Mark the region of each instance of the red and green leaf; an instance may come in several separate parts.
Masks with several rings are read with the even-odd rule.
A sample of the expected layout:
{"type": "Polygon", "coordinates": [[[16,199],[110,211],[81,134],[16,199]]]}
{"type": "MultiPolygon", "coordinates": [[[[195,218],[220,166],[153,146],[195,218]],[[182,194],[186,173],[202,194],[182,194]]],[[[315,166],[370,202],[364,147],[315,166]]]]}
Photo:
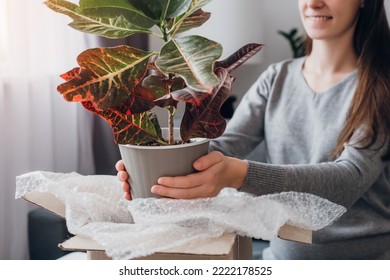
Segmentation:
{"type": "Polygon", "coordinates": [[[214,62],[222,55],[222,46],[218,43],[200,36],[193,35],[171,40],[162,47],[159,58],[154,62],[160,71],[166,74],[174,74],[183,78],[189,87],[197,91],[211,93],[215,87],[220,83],[213,71],[214,62]]]}
{"type": "Polygon", "coordinates": [[[150,91],[154,92],[157,97],[154,103],[155,105],[163,108],[168,106],[172,106],[176,108],[178,102],[171,96],[170,92],[185,87],[185,83],[183,79],[176,77],[172,79],[167,79],[167,77],[163,75],[153,75],[146,77],[143,81],[142,85],[150,90],[150,91]]]}
{"type": "Polygon", "coordinates": [[[222,61],[218,61],[214,64],[216,68],[221,67],[227,69],[229,73],[231,73],[239,67],[249,59],[256,54],[262,49],[263,45],[264,44],[259,44],[251,43],[242,47],[231,55],[222,61]]]}
{"type": "Polygon", "coordinates": [[[175,91],[170,94],[171,98],[172,98],[178,102],[182,102],[191,103],[195,105],[200,104],[205,97],[209,96],[209,94],[208,93],[196,91],[188,87],[181,89],[175,91]]]}
{"type": "Polygon", "coordinates": [[[60,75],[60,77],[64,79],[66,81],[68,81],[74,78],[79,76],[80,71],[80,67],[76,67],[71,70],[65,73],[60,75]]]}
{"type": "Polygon", "coordinates": [[[169,92],[170,84],[169,80],[163,75],[157,75],[153,74],[155,75],[150,75],[144,78],[142,82],[142,86],[148,89],[153,92],[156,96],[156,99],[159,98],[163,97],[165,95],[169,92]]]}
{"type": "MultiPolygon", "coordinates": [[[[153,108],[155,106],[154,101],[157,97],[152,92],[142,86],[138,85],[134,90],[133,94],[130,95],[127,101],[121,103],[118,107],[105,110],[101,110],[95,107],[93,103],[89,101],[85,101],[81,102],[84,108],[104,119],[113,129],[114,139],[117,144],[140,144],[152,142],[159,142],[162,137],[161,134],[161,129],[155,115],[146,111],[153,108]]],[[[75,68],[60,76],[65,80],[68,81],[78,76],[80,68],[75,68]]]]}
{"type": "Polygon", "coordinates": [[[92,102],[81,102],[84,108],[95,114],[96,114],[103,118],[112,128],[115,142],[118,144],[143,144],[153,142],[157,142],[162,143],[161,130],[154,114],[150,112],[146,112],[129,116],[113,109],[103,110],[98,110],[92,102]]]}
{"type": "Polygon", "coordinates": [[[134,89],[132,93],[129,98],[116,107],[114,109],[128,116],[145,112],[155,107],[154,101],[157,97],[153,92],[146,88],[141,86],[142,85],[137,85],[134,89]]]}
{"type": "Polygon", "coordinates": [[[223,104],[231,93],[231,88],[233,79],[229,74],[227,70],[223,68],[216,69],[216,73],[221,82],[219,86],[214,93],[209,95],[202,100],[199,104],[189,103],[186,104],[186,110],[182,120],[181,127],[180,126],[182,141],[184,142],[191,138],[202,137],[211,139],[219,137],[224,131],[227,123],[220,113],[220,109],[223,104]]]}
{"type": "Polygon", "coordinates": [[[147,70],[148,58],[153,54],[127,46],[120,46],[112,48],[100,48],[90,49],[80,54],[77,59],[80,69],[79,73],[73,78],[65,83],[58,86],[58,91],[63,94],[64,98],[68,101],[76,102],[89,101],[93,102],[95,107],[103,110],[117,106],[127,99],[137,84],[141,81],[147,70]]]}

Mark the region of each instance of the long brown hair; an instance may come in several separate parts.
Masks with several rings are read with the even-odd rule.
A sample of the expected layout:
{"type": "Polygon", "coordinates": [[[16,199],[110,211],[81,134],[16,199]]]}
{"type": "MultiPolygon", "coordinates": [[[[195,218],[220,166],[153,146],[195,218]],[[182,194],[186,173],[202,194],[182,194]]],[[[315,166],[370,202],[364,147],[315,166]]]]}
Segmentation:
{"type": "MultiPolygon", "coordinates": [[[[344,148],[344,143],[349,142],[354,132],[363,125],[364,129],[364,134],[357,144],[361,148],[369,148],[380,139],[380,149],[383,145],[388,144],[390,132],[390,30],[384,7],[384,0],[368,0],[360,10],[357,21],[354,36],[354,45],[355,51],[358,56],[358,82],[356,91],[350,108],[350,112],[334,151],[335,156],[340,155],[344,148]]],[[[306,52],[310,54],[312,47],[312,40],[308,37],[306,52]]],[[[387,151],[383,158],[387,160],[390,159],[390,150],[387,146],[387,151]]]]}

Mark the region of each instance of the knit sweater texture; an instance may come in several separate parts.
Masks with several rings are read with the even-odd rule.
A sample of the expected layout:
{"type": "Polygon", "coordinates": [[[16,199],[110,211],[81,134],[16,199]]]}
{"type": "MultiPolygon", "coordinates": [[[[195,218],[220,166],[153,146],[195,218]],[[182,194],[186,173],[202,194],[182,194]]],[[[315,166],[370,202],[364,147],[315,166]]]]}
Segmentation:
{"type": "Polygon", "coordinates": [[[223,135],[211,142],[211,149],[220,151],[226,155],[245,159],[249,153],[264,141],[266,162],[249,161],[249,170],[241,191],[259,195],[291,191],[310,193],[347,207],[347,212],[338,221],[327,227],[313,233],[313,245],[308,245],[279,239],[271,240],[271,252],[276,259],[390,259],[390,175],[389,162],[383,161],[381,157],[386,151],[387,145],[383,146],[376,144],[370,148],[362,149],[356,144],[361,136],[361,131],[357,130],[349,143],[345,143],[343,153],[336,158],[332,154],[347,117],[356,88],[358,75],[356,70],[348,75],[343,81],[322,92],[315,92],[308,85],[302,73],[302,68],[305,58],[298,58],[271,65],[250,88],[238,106],[223,135]]]}

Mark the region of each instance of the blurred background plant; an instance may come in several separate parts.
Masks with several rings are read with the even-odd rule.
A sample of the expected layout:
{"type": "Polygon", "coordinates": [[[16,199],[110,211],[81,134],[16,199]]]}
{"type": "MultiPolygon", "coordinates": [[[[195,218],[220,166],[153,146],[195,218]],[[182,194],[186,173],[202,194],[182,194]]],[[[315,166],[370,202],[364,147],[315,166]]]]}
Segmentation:
{"type": "Polygon", "coordinates": [[[306,49],[305,41],[306,39],[304,35],[300,35],[297,28],[293,28],[289,31],[280,31],[279,29],[278,33],[288,40],[289,43],[293,54],[293,58],[297,58],[301,57],[305,55],[306,49]]]}

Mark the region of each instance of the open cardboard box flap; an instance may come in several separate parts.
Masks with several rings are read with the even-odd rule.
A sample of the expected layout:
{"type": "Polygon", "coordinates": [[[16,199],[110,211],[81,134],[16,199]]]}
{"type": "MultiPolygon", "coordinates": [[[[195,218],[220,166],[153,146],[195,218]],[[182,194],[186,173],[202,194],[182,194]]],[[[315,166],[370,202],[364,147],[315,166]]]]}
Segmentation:
{"type": "MultiPolygon", "coordinates": [[[[215,256],[229,256],[236,253],[232,251],[232,245],[238,241],[234,234],[224,234],[221,238],[209,240],[209,241],[191,247],[187,246],[182,246],[154,254],[154,258],[160,254],[162,259],[166,259],[166,254],[189,254],[210,255],[214,256],[213,259],[219,259],[215,256]]],[[[65,217],[65,204],[52,194],[34,191],[24,195],[23,199],[48,210],[62,217],[65,217]]],[[[104,250],[100,244],[89,238],[79,236],[75,236],[60,244],[59,247],[68,251],[79,251],[98,252],[104,250]]],[[[312,243],[312,232],[309,230],[299,228],[286,224],[279,229],[278,236],[283,239],[304,243],[312,243]]]]}

